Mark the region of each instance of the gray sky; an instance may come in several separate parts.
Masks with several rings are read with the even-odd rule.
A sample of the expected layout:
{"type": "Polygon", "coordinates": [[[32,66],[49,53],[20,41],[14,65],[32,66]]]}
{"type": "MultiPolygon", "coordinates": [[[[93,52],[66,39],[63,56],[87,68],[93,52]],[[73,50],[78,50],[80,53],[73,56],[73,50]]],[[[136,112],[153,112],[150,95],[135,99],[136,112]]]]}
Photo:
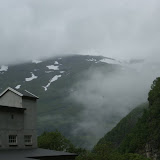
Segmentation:
{"type": "Polygon", "coordinates": [[[136,58],[150,56],[154,54],[159,54],[160,48],[159,41],[160,43],[160,23],[159,19],[160,15],[160,0],[81,0],[13,0],[15,1],[7,0],[0,0],[0,63],[11,63],[31,59],[39,59],[39,58],[57,55],[73,54],[98,54],[111,57],[126,58],[136,58]]]}

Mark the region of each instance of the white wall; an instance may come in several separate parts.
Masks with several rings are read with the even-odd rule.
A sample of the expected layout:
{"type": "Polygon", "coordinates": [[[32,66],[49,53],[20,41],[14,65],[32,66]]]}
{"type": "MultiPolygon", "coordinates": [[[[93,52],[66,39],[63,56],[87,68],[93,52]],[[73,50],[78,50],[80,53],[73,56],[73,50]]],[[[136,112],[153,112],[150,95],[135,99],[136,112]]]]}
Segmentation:
{"type": "Polygon", "coordinates": [[[8,106],[13,107],[17,107],[22,108],[22,97],[10,91],[7,91],[0,99],[0,105],[8,106]]]}

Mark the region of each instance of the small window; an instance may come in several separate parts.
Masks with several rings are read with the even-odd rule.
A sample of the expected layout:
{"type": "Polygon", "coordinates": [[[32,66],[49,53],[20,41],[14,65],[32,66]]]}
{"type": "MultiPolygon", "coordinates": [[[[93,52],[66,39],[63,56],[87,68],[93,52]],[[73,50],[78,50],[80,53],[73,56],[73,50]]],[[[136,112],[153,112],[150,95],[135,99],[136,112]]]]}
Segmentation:
{"type": "Polygon", "coordinates": [[[11,119],[14,119],[14,115],[12,113],[11,115],[11,119]]]}
{"type": "Polygon", "coordinates": [[[32,143],[32,135],[25,135],[24,138],[25,145],[31,145],[32,143]]]}
{"type": "Polygon", "coordinates": [[[1,134],[0,136],[0,148],[2,144],[1,138],[1,134]]]}
{"type": "Polygon", "coordinates": [[[9,145],[17,145],[17,135],[9,135],[9,145]]]}

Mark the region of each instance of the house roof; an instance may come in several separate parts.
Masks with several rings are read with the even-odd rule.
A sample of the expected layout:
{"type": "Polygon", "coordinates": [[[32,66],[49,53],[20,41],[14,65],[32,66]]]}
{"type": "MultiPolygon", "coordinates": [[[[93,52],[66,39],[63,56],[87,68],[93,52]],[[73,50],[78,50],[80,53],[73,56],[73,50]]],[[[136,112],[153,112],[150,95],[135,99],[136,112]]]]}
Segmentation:
{"type": "Polygon", "coordinates": [[[13,150],[0,150],[0,159],[5,160],[32,160],[36,158],[36,159],[40,159],[46,157],[50,158],[54,160],[54,158],[58,159],[62,159],[60,158],[63,157],[67,159],[69,159],[66,157],[71,157],[69,158],[74,159],[77,155],[73,153],[69,153],[60,151],[57,151],[45,149],[38,148],[36,149],[25,149],[15,150],[17,149],[13,150]],[[71,158],[72,157],[74,158],[71,158]]]}
{"type": "Polygon", "coordinates": [[[14,89],[10,87],[9,87],[3,91],[0,95],[1,98],[7,91],[10,91],[22,97],[27,97],[37,99],[39,99],[39,97],[38,97],[32,93],[26,90],[23,91],[21,90],[14,89]]]}

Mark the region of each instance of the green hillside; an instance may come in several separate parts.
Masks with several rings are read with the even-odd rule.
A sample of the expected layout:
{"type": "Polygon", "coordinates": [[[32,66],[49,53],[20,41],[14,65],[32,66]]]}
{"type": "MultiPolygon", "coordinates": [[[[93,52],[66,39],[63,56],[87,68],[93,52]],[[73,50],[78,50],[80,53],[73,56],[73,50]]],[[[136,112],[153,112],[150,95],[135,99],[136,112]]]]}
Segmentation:
{"type": "Polygon", "coordinates": [[[153,160],[160,160],[160,78],[157,78],[153,83],[151,87],[151,89],[148,95],[148,99],[149,105],[147,103],[139,106],[132,111],[115,126],[117,127],[114,128],[103,137],[99,141],[94,147],[92,152],[88,152],[87,154],[83,154],[78,157],[77,160],[107,160],[117,160],[115,159],[122,160],[144,160],[148,158],[152,159],[153,160]]]}
{"type": "Polygon", "coordinates": [[[135,126],[137,122],[142,115],[144,111],[144,109],[147,109],[148,108],[148,104],[146,103],[144,104],[143,104],[139,106],[134,109],[125,117],[109,132],[102,138],[99,140],[98,144],[111,143],[117,148],[121,144],[124,139],[132,130],[135,126]]]}
{"type": "Polygon", "coordinates": [[[139,120],[131,133],[127,135],[121,144],[119,148],[120,151],[124,153],[130,152],[135,153],[139,153],[147,155],[153,159],[160,159],[160,113],[160,78],[157,78],[153,83],[151,87],[151,92],[150,90],[148,98],[149,104],[149,109],[144,112],[143,116],[139,120]]]}

